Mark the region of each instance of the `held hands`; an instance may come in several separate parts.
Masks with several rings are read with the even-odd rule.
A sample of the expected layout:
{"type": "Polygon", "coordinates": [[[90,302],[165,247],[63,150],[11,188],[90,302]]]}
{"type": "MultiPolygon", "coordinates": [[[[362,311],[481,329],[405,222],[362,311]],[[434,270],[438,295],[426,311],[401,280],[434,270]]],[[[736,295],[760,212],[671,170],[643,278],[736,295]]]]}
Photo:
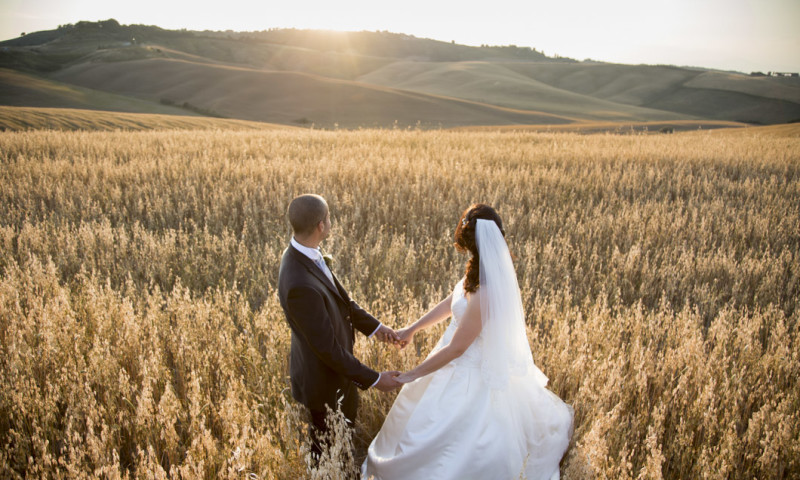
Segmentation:
{"type": "MultiPolygon", "coordinates": [[[[401,349],[405,348],[412,340],[415,330],[409,326],[395,332],[393,329],[382,324],[375,333],[378,339],[384,342],[393,344],[401,349]]],[[[382,391],[387,392],[394,390],[401,387],[405,384],[414,381],[415,377],[409,372],[389,371],[385,371],[380,373],[380,377],[375,387],[382,391]]]]}
{"type": "Polygon", "coordinates": [[[375,387],[382,391],[387,392],[394,390],[398,388],[402,387],[403,383],[397,381],[398,376],[402,372],[396,371],[385,371],[380,373],[380,377],[375,387]]]}
{"type": "Polygon", "coordinates": [[[376,332],[375,335],[380,341],[387,343],[391,343],[397,345],[399,341],[399,338],[393,329],[390,328],[385,325],[381,325],[376,332]]]}
{"type": "Polygon", "coordinates": [[[416,380],[416,376],[411,371],[402,373],[398,371],[386,371],[381,372],[379,380],[375,387],[382,391],[387,392],[394,390],[403,386],[404,384],[412,382],[416,380]]]}
{"type": "Polygon", "coordinates": [[[402,349],[406,347],[412,340],[415,332],[410,326],[399,330],[395,332],[399,340],[395,344],[402,349]]]}
{"type": "MultiPolygon", "coordinates": [[[[415,333],[411,326],[395,331],[389,327],[381,325],[374,335],[381,341],[393,344],[401,349],[405,348],[412,340],[415,333]]],[[[387,392],[394,390],[403,386],[404,384],[412,382],[415,378],[408,372],[403,373],[398,371],[385,371],[380,373],[380,377],[375,387],[382,391],[387,392]]]]}
{"type": "Polygon", "coordinates": [[[375,335],[379,340],[386,343],[390,343],[401,349],[405,348],[411,341],[415,332],[410,326],[396,331],[384,325],[381,325],[376,332],[375,335]]]}

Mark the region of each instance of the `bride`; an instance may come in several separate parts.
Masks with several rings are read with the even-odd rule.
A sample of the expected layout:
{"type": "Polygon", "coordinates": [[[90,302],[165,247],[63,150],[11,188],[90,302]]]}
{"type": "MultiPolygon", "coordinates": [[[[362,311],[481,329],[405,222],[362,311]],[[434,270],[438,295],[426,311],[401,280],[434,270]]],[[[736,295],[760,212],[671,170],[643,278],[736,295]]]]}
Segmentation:
{"type": "Polygon", "coordinates": [[[396,378],[404,384],[372,445],[362,467],[362,477],[380,479],[558,479],[560,461],[568,446],[572,431],[573,409],[544,387],[549,379],[534,365],[527,339],[518,284],[499,215],[489,205],[475,204],[463,213],[455,233],[455,248],[471,253],[465,276],[455,287],[451,295],[411,325],[397,332],[406,344],[415,333],[452,316],[452,320],[435,348],[421,364],[396,378]]]}

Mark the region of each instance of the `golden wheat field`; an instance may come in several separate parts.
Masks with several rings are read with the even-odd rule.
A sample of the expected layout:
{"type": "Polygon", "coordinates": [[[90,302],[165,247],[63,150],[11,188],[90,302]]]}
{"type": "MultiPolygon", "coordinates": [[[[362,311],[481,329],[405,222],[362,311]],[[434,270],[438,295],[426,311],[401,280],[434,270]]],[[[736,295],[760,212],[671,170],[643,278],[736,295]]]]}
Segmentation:
{"type": "MultiPolygon", "coordinates": [[[[391,327],[402,327],[445,297],[463,273],[465,259],[452,248],[452,233],[461,210],[476,201],[492,204],[504,218],[522,291],[534,359],[550,379],[550,388],[575,408],[575,433],[561,470],[566,479],[800,479],[800,257],[800,139],[757,134],[581,135],[568,133],[405,131],[206,131],[2,132],[0,140],[0,478],[155,478],[258,479],[345,478],[361,462],[395,395],[365,391],[353,439],[342,437],[316,470],[307,468],[304,415],[287,390],[289,334],[275,291],[280,254],[290,239],[284,212],[292,196],[312,191],[324,195],[331,206],[335,235],[324,246],[335,259],[334,269],[355,300],[391,327]]],[[[360,337],[355,355],[374,368],[406,370],[420,361],[436,342],[442,327],[416,336],[414,345],[401,351],[360,337]]]]}

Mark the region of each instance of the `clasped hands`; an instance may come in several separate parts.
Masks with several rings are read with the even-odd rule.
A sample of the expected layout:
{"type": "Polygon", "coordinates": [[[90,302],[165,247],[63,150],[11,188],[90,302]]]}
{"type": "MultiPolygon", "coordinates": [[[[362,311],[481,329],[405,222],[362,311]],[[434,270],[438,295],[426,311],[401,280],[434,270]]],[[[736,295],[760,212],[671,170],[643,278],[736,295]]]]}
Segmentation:
{"type": "Polygon", "coordinates": [[[385,325],[381,325],[375,333],[375,336],[380,340],[386,343],[390,343],[401,349],[406,347],[412,339],[414,332],[408,327],[396,331],[385,325]]]}
{"type": "MultiPolygon", "coordinates": [[[[396,331],[382,324],[378,329],[375,334],[378,340],[392,344],[400,349],[405,348],[413,338],[414,332],[408,327],[396,331]]],[[[382,391],[391,391],[401,387],[404,384],[412,380],[400,371],[385,371],[380,373],[380,378],[375,387],[382,391]]]]}

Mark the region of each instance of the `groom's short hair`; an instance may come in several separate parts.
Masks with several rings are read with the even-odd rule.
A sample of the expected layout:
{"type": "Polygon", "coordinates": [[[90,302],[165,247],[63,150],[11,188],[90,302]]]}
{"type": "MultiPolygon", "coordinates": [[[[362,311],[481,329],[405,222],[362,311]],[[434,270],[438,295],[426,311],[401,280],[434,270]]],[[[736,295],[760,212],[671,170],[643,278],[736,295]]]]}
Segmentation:
{"type": "Polygon", "coordinates": [[[290,223],[295,234],[304,235],[310,234],[319,223],[325,219],[328,213],[328,205],[324,198],[319,195],[313,194],[304,194],[293,199],[289,205],[287,213],[290,223]]]}

